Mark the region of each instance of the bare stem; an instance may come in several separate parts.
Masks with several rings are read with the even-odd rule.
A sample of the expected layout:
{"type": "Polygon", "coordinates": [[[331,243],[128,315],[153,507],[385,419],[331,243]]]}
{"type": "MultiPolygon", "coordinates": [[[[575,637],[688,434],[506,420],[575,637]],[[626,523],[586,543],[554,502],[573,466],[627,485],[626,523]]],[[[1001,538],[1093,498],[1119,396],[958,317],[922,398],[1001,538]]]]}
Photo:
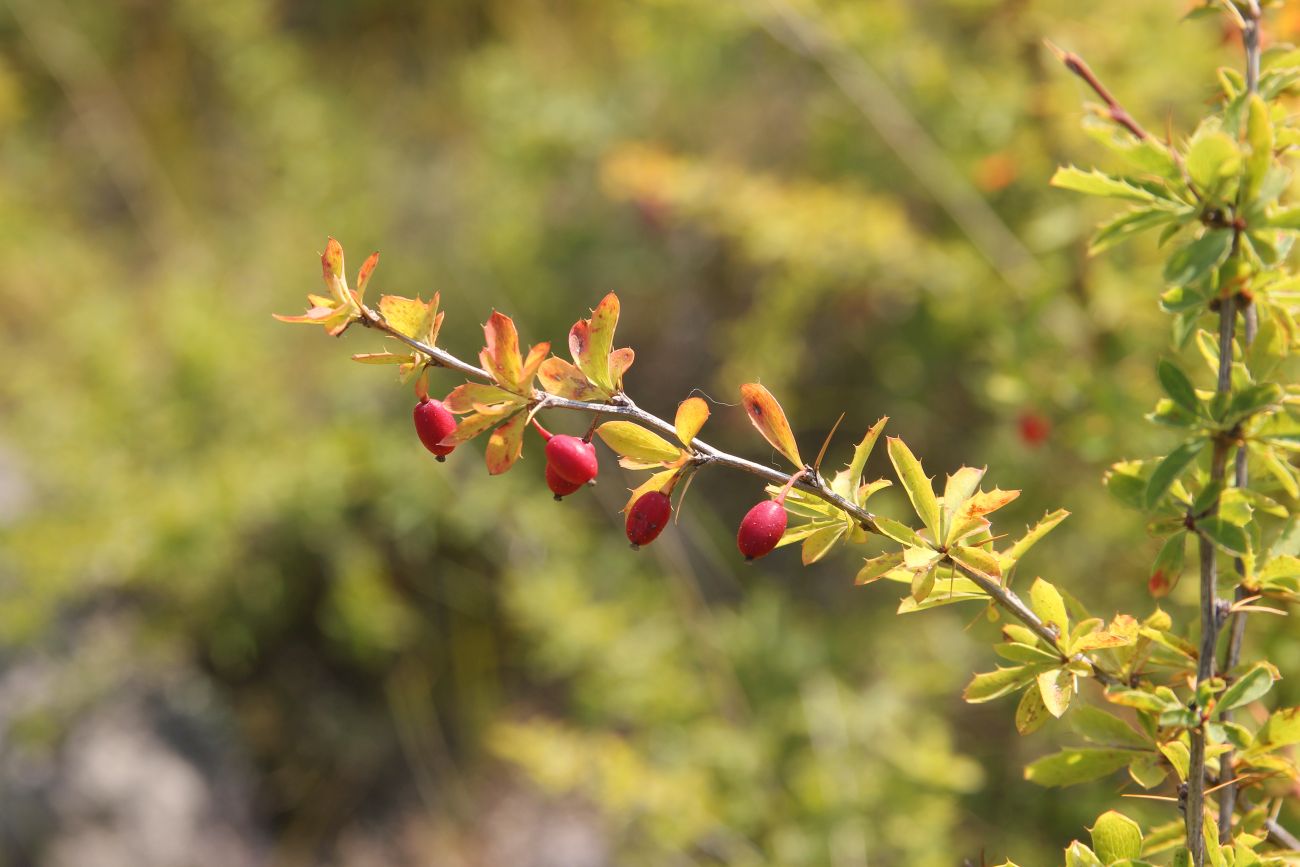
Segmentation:
{"type": "MultiPolygon", "coordinates": [[[[777,485],[789,485],[827,502],[851,517],[866,531],[882,536],[874,514],[831,490],[817,472],[788,474],[714,447],[697,437],[689,443],[699,466],[717,465],[748,473],[777,485]]],[[[632,420],[673,440],[677,438],[674,424],[639,408],[624,394],[616,394],[609,403],[584,402],[562,398],[535,390],[531,399],[536,403],[545,402],[546,408],[614,416],[632,420]]],[[[1042,620],[1011,590],[989,576],[950,560],[955,569],[982,589],[997,604],[1055,648],[1061,637],[1055,627],[1042,620]]],[[[385,332],[427,358],[432,365],[456,370],[471,378],[491,383],[495,380],[488,371],[463,361],[445,350],[424,343],[399,332],[387,323],[381,315],[367,307],[362,307],[361,324],[385,332]]],[[[1117,684],[1120,680],[1091,660],[1086,660],[1092,667],[1094,676],[1103,684],[1117,684]]]]}

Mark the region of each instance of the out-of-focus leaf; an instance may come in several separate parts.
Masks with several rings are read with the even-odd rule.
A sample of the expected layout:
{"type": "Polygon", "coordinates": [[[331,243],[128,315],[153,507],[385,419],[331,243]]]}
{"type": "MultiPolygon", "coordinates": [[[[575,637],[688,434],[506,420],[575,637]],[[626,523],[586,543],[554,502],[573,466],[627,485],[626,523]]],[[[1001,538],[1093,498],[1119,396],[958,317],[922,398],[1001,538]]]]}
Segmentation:
{"type": "Polygon", "coordinates": [[[983,703],[1000,697],[1032,681],[1036,676],[1037,668],[1029,666],[1020,666],[1009,668],[999,668],[991,672],[976,674],[963,692],[963,698],[969,703],[983,703]]]}
{"type": "Polygon", "coordinates": [[[1040,785],[1052,787],[1067,786],[1098,779],[1127,766],[1132,758],[1132,752],[1128,750],[1082,748],[1078,749],[1067,749],[1040,759],[1030,764],[1025,770],[1025,778],[1040,785]]]}
{"type": "Polygon", "coordinates": [[[1039,729],[1052,717],[1042,698],[1040,691],[1034,687],[1024,690],[1015,715],[1015,723],[1018,734],[1027,735],[1039,729]]]}
{"type": "Polygon", "coordinates": [[[1184,372],[1177,365],[1163,358],[1159,363],[1157,369],[1159,379],[1163,388],[1176,404],[1192,415],[1198,415],[1200,411],[1200,402],[1195,392],[1193,385],[1184,372]]]}
{"type": "Polygon", "coordinates": [[[1076,167],[1071,166],[1058,168],[1050,181],[1052,186],[1096,196],[1125,199],[1146,202],[1156,201],[1158,198],[1153,192],[1126,179],[1105,174],[1097,170],[1085,171],[1076,167]]]}
{"type": "Polygon", "coordinates": [[[1172,535],[1163,545],[1153,565],[1148,584],[1148,590],[1156,599],[1165,596],[1176,586],[1183,570],[1186,544],[1186,532],[1179,532],[1172,535]]]}
{"type": "Polygon", "coordinates": [[[1037,676],[1037,686],[1040,693],[1045,707],[1053,716],[1059,718],[1067,711],[1074,694],[1074,675],[1066,669],[1058,669],[1042,672],[1037,676]]]}
{"type": "Polygon", "coordinates": [[[1169,453],[1158,465],[1148,481],[1144,496],[1144,502],[1147,509],[1154,508],[1172,485],[1208,444],[1203,438],[1182,444],[1169,453]]]}
{"type": "Polygon", "coordinates": [[[1230,555],[1240,557],[1245,556],[1249,550],[1249,539],[1245,529],[1216,516],[1209,516],[1196,520],[1196,529],[1213,543],[1219,549],[1230,555]]]}
{"type": "Polygon", "coordinates": [[[1059,509],[1046,515],[1041,519],[1022,537],[1007,550],[1001,554],[1003,572],[1009,572],[1031,547],[1035,544],[1067,517],[1071,514],[1063,509],[1059,509]]]}
{"type": "Polygon", "coordinates": [[[1122,860],[1135,859],[1141,856],[1143,835],[1138,824],[1126,816],[1116,811],[1109,811],[1099,816],[1091,830],[1093,849],[1105,865],[1113,865],[1122,860]]]}
{"type": "Polygon", "coordinates": [[[1195,283],[1220,264],[1227,256],[1231,248],[1232,232],[1225,229],[1213,229],[1207,231],[1199,238],[1179,248],[1167,261],[1164,271],[1164,278],[1167,283],[1183,285],[1195,283]]]}
{"type": "Polygon", "coordinates": [[[741,386],[742,402],[752,423],[768,443],[800,469],[803,465],[794,436],[786,416],[780,405],[767,389],[758,383],[749,383],[741,386]]]}
{"type": "Polygon", "coordinates": [[[1084,704],[1077,708],[1070,718],[1070,722],[1075,731],[1091,742],[1104,746],[1127,747],[1138,749],[1150,749],[1153,745],[1148,739],[1117,717],[1093,706],[1084,704]]]}
{"type": "Polygon", "coordinates": [[[1216,704],[1216,713],[1221,713],[1253,702],[1269,692],[1274,681],[1274,671],[1271,666],[1260,664],[1250,670],[1235,681],[1220,695],[1216,704]]]}
{"type": "Polygon", "coordinates": [[[1194,183],[1204,191],[1212,191],[1220,180],[1235,174],[1239,171],[1241,163],[1241,155],[1236,141],[1225,133],[1218,130],[1202,129],[1194,136],[1185,159],[1185,165],[1194,183]]]}

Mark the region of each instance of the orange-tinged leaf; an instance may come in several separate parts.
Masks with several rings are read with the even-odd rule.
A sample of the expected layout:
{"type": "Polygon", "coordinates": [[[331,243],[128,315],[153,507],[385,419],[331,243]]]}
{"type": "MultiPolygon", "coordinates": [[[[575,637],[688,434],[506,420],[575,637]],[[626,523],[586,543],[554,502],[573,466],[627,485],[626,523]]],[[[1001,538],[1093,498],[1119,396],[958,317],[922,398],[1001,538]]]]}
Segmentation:
{"type": "Polygon", "coordinates": [[[483,383],[466,383],[454,388],[443,401],[448,410],[456,414],[461,414],[478,411],[478,407],[489,407],[503,404],[520,402],[520,396],[495,386],[483,383]]]}
{"type": "Polygon", "coordinates": [[[681,402],[677,410],[674,423],[677,435],[682,444],[689,447],[692,441],[709,417],[710,411],[708,404],[701,398],[695,396],[681,402]]]}
{"type": "Polygon", "coordinates": [[[324,320],[336,314],[342,313],[337,308],[317,306],[309,309],[306,313],[299,315],[292,315],[272,314],[277,320],[288,323],[322,324],[324,320]]]}
{"type": "Polygon", "coordinates": [[[347,305],[350,300],[344,273],[344,254],[340,243],[332,237],[328,237],[326,249],[321,258],[323,279],[330,290],[331,295],[339,305],[347,305]]]}
{"type": "Polygon", "coordinates": [[[552,357],[544,360],[539,367],[538,376],[545,391],[558,397],[581,401],[589,401],[601,399],[609,396],[590,382],[577,367],[558,357],[552,357]]]}
{"type": "Polygon", "coordinates": [[[768,443],[778,450],[797,467],[802,468],[803,464],[792,431],[785,414],[778,402],[765,387],[757,383],[749,383],[741,386],[742,401],[751,421],[768,443]]]}
{"type": "Polygon", "coordinates": [[[458,445],[469,441],[501,422],[502,418],[501,414],[488,414],[476,412],[464,417],[459,423],[456,429],[441,442],[445,445],[458,445]]]}
{"type": "Polygon", "coordinates": [[[480,357],[484,366],[503,387],[514,390],[519,389],[522,370],[522,359],[520,353],[518,334],[512,319],[495,310],[484,327],[486,345],[480,357]]]}
{"type": "Polygon", "coordinates": [[[590,365],[590,369],[579,360],[579,366],[592,382],[612,390],[614,389],[609,362],[620,312],[620,303],[615,293],[611,292],[606,295],[592,312],[588,337],[587,356],[590,365]]]}
{"type": "Polygon", "coordinates": [[[508,471],[521,454],[523,442],[523,437],[527,422],[527,413],[517,412],[507,421],[495,429],[489,439],[485,454],[485,459],[488,470],[491,475],[501,474],[508,471]]]}
{"type": "Polygon", "coordinates": [[[674,462],[681,456],[682,450],[650,430],[632,422],[624,421],[611,421],[598,426],[596,433],[609,447],[622,457],[630,458],[634,461],[646,463],[674,462]]]}
{"type": "Polygon", "coordinates": [[[550,342],[543,342],[532,346],[522,365],[521,378],[521,384],[530,384],[535,376],[550,350],[550,342]]]}
{"type": "Polygon", "coordinates": [[[623,388],[623,376],[632,365],[635,358],[634,350],[628,347],[624,347],[613,351],[610,355],[609,361],[610,379],[611,377],[614,392],[621,392],[623,388]]]}
{"type": "Polygon", "coordinates": [[[996,488],[989,492],[979,492],[966,501],[961,513],[968,517],[975,517],[989,514],[1001,508],[1016,499],[1021,492],[1017,490],[1006,491],[996,488]]]}
{"type": "MultiPolygon", "coordinates": [[[[437,341],[443,322],[445,316],[445,312],[439,312],[434,318],[424,342],[431,346],[436,346],[437,341]]],[[[435,293],[433,299],[432,303],[436,306],[439,300],[439,293],[435,293]]]]}
{"type": "Polygon", "coordinates": [[[359,301],[363,299],[370,279],[373,272],[378,263],[379,257],[378,252],[373,252],[366,260],[359,270],[357,278],[356,295],[359,301]]]}

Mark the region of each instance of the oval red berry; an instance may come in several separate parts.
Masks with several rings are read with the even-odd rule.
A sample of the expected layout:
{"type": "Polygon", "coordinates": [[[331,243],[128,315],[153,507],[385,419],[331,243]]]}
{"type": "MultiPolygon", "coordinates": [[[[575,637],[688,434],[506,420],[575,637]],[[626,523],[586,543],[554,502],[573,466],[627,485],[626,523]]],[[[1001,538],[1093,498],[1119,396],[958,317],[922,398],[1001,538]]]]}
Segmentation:
{"type": "Polygon", "coordinates": [[[635,547],[648,544],[656,539],[668,523],[671,516],[671,504],[668,495],[658,491],[651,491],[639,497],[628,511],[626,523],[626,534],[631,544],[635,547]]]}
{"type": "Polygon", "coordinates": [[[783,505],[773,500],[766,500],[755,505],[744,517],[738,531],[737,542],[740,553],[748,560],[757,559],[769,553],[774,549],[784,533],[787,525],[787,514],[783,505]]]}
{"type": "Polygon", "coordinates": [[[581,485],[596,477],[599,469],[594,445],[575,436],[563,435],[555,435],[548,440],[544,450],[548,463],[559,477],[571,483],[581,485]]]}
{"type": "Polygon", "coordinates": [[[442,441],[456,429],[457,423],[452,413],[439,401],[431,399],[424,399],[414,409],[414,423],[421,442],[429,451],[438,456],[444,456],[454,451],[455,445],[441,445],[442,441]]]}

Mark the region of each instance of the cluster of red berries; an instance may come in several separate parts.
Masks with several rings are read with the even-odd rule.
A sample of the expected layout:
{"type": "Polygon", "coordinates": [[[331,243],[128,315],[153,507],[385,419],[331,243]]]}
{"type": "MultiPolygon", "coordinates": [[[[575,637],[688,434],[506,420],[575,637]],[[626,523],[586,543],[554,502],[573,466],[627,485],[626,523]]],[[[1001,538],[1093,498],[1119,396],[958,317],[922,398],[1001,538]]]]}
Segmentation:
{"type": "MultiPolygon", "coordinates": [[[[546,482],[557,501],[595,480],[599,470],[595,447],[590,440],[570,435],[553,435],[534,421],[534,426],[545,440],[546,482]]],[[[753,507],[742,520],[737,537],[738,548],[748,562],[772,552],[787,527],[787,514],[783,503],[789,487],[774,499],[761,502],[753,507]]],[[[653,542],[668,524],[672,511],[669,492],[653,490],[640,495],[627,511],[625,532],[633,549],[653,542]]],[[[456,448],[444,442],[457,428],[456,418],[441,401],[425,397],[414,408],[414,421],[417,433],[423,445],[441,461],[456,448]]]]}

